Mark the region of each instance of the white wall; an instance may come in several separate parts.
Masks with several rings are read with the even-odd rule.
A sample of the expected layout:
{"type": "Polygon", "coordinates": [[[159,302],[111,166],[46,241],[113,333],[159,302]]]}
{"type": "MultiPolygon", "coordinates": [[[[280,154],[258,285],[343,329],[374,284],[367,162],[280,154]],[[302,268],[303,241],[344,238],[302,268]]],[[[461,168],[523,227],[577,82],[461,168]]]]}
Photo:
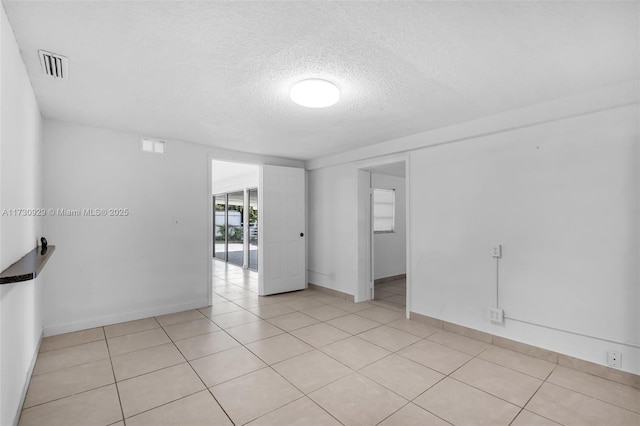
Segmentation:
{"type": "Polygon", "coordinates": [[[623,351],[623,369],[637,373],[640,369],[640,350],[620,343],[640,344],[638,251],[639,197],[638,160],[638,106],[632,106],[418,151],[411,154],[411,182],[419,182],[412,193],[413,231],[411,242],[413,284],[411,306],[412,311],[471,327],[603,364],[609,349],[623,351]],[[539,326],[531,326],[508,319],[504,325],[494,325],[487,320],[486,308],[495,304],[496,264],[489,251],[494,243],[503,244],[503,257],[500,261],[500,306],[510,318],[613,341],[621,344],[552,331],[539,326]]]}
{"type": "MultiPolygon", "coordinates": [[[[21,208],[30,209],[42,207],[41,143],[41,119],[36,100],[13,34],[6,17],[4,9],[0,4],[0,210],[21,208]]],[[[55,253],[38,279],[12,284],[0,285],[0,424],[9,425],[17,423],[18,415],[36,355],[42,331],[41,292],[49,267],[56,262],[55,253]]],[[[12,216],[2,214],[0,218],[0,271],[6,268],[36,247],[39,238],[42,234],[42,222],[38,217],[12,216]]]]}
{"type": "Polygon", "coordinates": [[[53,334],[202,306],[208,305],[208,288],[211,200],[211,157],[250,162],[271,162],[300,166],[298,162],[234,153],[194,144],[167,140],[165,155],[145,153],[140,151],[140,135],[94,128],[47,120],[44,126],[45,150],[45,206],[56,209],[108,208],[127,208],[130,214],[125,217],[46,217],[45,224],[51,242],[57,246],[56,261],[49,271],[49,280],[45,292],[45,334],[53,334]]]}
{"type": "Polygon", "coordinates": [[[395,229],[393,233],[380,233],[374,234],[374,278],[377,279],[405,274],[406,272],[406,211],[405,178],[375,173],[372,173],[371,178],[372,184],[374,188],[385,189],[395,189],[395,229]]]}
{"type": "MultiPolygon", "coordinates": [[[[422,137],[426,148],[409,150],[411,171],[409,177],[410,219],[411,311],[416,312],[605,365],[607,349],[623,352],[623,370],[640,373],[640,346],[639,233],[639,108],[636,104],[472,138],[453,139],[453,143],[427,147],[433,140],[429,132],[410,137],[414,147],[422,137]],[[491,324],[485,310],[495,303],[496,265],[489,252],[495,242],[503,245],[504,257],[500,262],[500,304],[508,318],[503,326],[491,324]]],[[[338,226],[329,200],[343,201],[349,210],[354,208],[347,199],[356,198],[358,162],[322,167],[322,161],[311,162],[309,220],[322,235],[318,244],[310,240],[309,263],[322,271],[335,273],[335,279],[310,281],[356,295],[356,254],[349,255],[357,241],[343,240],[342,235],[358,227],[357,213],[344,215],[338,226]],[[340,239],[340,255],[331,253],[332,242],[340,239]]],[[[499,120],[491,116],[492,126],[499,120]]]]}
{"type": "Polygon", "coordinates": [[[357,228],[358,202],[357,170],[349,165],[343,165],[315,170],[308,173],[308,282],[353,295],[358,276],[358,232],[357,228]]]}

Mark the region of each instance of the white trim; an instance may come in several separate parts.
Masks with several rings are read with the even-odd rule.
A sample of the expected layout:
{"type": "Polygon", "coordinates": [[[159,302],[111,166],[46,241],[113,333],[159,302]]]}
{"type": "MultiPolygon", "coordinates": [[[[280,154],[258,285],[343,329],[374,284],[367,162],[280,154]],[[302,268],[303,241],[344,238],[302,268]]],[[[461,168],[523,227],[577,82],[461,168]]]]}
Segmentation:
{"type": "Polygon", "coordinates": [[[406,155],[405,166],[405,216],[406,236],[405,240],[406,248],[406,270],[405,268],[406,275],[405,279],[406,295],[406,299],[405,303],[406,309],[406,318],[409,319],[411,310],[411,299],[413,275],[410,263],[412,258],[411,253],[411,236],[413,235],[411,231],[411,193],[411,180],[410,159],[410,155],[406,155]]]}
{"type": "Polygon", "coordinates": [[[113,315],[109,315],[91,319],[48,326],[43,329],[44,336],[49,336],[98,327],[114,324],[122,322],[179,312],[186,310],[200,308],[208,306],[208,301],[203,298],[184,303],[159,307],[145,310],[113,315]]]}
{"type": "MultiPolygon", "coordinates": [[[[358,175],[357,183],[358,197],[358,211],[364,209],[369,215],[370,221],[372,217],[371,206],[369,202],[367,207],[363,204],[365,199],[361,196],[366,189],[367,192],[367,200],[370,200],[372,187],[370,178],[366,188],[360,178],[359,172],[368,172],[370,177],[371,173],[368,169],[378,166],[391,163],[404,162],[405,168],[405,185],[406,245],[407,249],[406,264],[406,272],[407,276],[406,281],[406,316],[409,317],[411,290],[411,263],[410,249],[411,243],[410,220],[410,167],[409,169],[410,156],[407,152],[373,159],[366,160],[355,163],[356,168],[358,175]]],[[[370,300],[372,292],[369,290],[369,286],[373,284],[373,236],[372,227],[367,227],[369,231],[365,241],[362,232],[365,232],[365,227],[358,224],[358,260],[365,262],[362,269],[359,264],[355,291],[354,292],[356,302],[360,302],[366,300],[370,300]],[[367,281],[371,275],[371,282],[367,281]]]]}
{"type": "Polygon", "coordinates": [[[264,295],[264,276],[263,272],[264,268],[264,241],[263,237],[264,233],[263,228],[264,217],[263,204],[264,197],[263,186],[263,175],[264,165],[260,164],[259,167],[258,199],[258,295],[264,295]]]}
{"type": "Polygon", "coordinates": [[[248,269],[249,264],[250,248],[250,241],[249,215],[249,188],[244,188],[243,191],[243,264],[242,269],[248,269]]]}
{"type": "Polygon", "coordinates": [[[212,287],[213,277],[213,267],[214,251],[215,249],[213,239],[214,232],[213,223],[214,208],[213,205],[213,193],[212,195],[213,185],[212,181],[213,173],[213,167],[212,163],[214,159],[214,155],[210,154],[208,156],[207,190],[208,208],[208,218],[207,222],[208,238],[208,251],[207,255],[208,257],[207,264],[208,272],[206,284],[207,288],[207,298],[209,306],[213,304],[213,291],[212,287]]]}
{"type": "Polygon", "coordinates": [[[371,213],[371,172],[361,168],[356,168],[357,183],[357,260],[356,270],[357,270],[355,287],[352,291],[354,295],[354,301],[359,302],[370,300],[372,295],[371,288],[373,284],[372,244],[371,213]]]}
{"type": "Polygon", "coordinates": [[[42,330],[34,353],[31,360],[30,365],[25,380],[23,381],[24,385],[21,392],[20,401],[17,410],[14,417],[13,426],[17,426],[19,422],[21,414],[23,408],[30,382],[40,350],[41,343],[44,336],[44,330],[42,330]]]}

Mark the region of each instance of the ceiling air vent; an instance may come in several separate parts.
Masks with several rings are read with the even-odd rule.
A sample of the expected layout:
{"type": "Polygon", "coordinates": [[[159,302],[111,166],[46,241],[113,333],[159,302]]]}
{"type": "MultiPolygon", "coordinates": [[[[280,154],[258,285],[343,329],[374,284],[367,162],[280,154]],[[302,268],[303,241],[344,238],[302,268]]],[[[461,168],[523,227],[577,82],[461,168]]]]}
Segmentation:
{"type": "Polygon", "coordinates": [[[42,50],[38,51],[42,68],[44,73],[49,76],[56,78],[64,79],[68,79],[68,58],[57,54],[42,50]]]}

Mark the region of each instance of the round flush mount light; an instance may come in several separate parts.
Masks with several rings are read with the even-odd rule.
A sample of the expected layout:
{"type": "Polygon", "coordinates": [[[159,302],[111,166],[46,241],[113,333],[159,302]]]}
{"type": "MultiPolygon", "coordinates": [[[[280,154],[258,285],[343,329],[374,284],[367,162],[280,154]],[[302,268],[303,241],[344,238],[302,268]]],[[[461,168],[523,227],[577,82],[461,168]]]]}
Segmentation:
{"type": "Polygon", "coordinates": [[[290,97],[295,103],[308,108],[322,108],[331,106],[338,102],[340,95],[339,89],[332,83],[328,81],[320,79],[305,79],[293,85],[290,92],[290,97]]]}

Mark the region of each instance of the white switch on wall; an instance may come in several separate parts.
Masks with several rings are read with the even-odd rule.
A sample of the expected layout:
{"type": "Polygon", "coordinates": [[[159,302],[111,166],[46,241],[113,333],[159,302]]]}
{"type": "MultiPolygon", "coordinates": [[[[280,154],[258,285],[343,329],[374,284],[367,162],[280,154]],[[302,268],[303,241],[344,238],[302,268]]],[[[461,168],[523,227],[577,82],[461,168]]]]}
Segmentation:
{"type": "Polygon", "coordinates": [[[492,257],[497,258],[501,258],[502,256],[502,246],[499,244],[492,246],[492,257]]]}

